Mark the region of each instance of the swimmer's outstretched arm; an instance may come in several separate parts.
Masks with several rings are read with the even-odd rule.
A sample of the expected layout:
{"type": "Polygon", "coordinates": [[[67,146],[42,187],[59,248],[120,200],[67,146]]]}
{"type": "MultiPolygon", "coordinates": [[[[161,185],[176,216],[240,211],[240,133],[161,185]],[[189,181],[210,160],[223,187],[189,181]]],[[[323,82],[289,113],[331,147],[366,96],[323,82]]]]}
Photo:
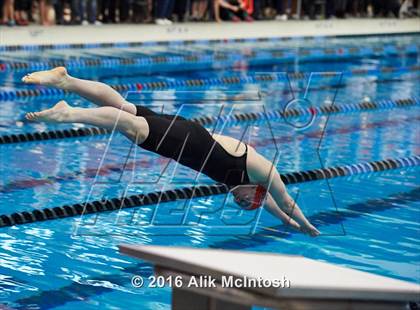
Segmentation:
{"type": "Polygon", "coordinates": [[[50,109],[38,112],[31,112],[26,114],[26,119],[33,121],[56,123],[82,123],[112,130],[114,129],[120,132],[137,144],[143,142],[149,132],[149,128],[146,120],[142,117],[138,117],[127,112],[110,107],[88,108],[78,108],[69,106],[65,101],[60,101],[55,106],[50,109]]]}
{"type": "Polygon", "coordinates": [[[36,84],[54,87],[75,93],[100,106],[108,106],[123,110],[131,114],[136,115],[136,109],[135,105],[126,101],[119,93],[109,86],[100,82],[80,79],[70,76],[65,67],[58,67],[51,70],[44,71],[40,71],[29,74],[22,78],[22,82],[29,84],[36,84]]]}
{"type": "Polygon", "coordinates": [[[296,202],[292,198],[286,190],[286,187],[277,172],[271,184],[270,188],[270,192],[273,196],[274,199],[280,207],[286,214],[294,219],[299,225],[302,232],[310,235],[313,237],[318,236],[320,233],[308,220],[303,213],[296,202]]]}
{"type": "Polygon", "coordinates": [[[273,177],[269,189],[270,194],[272,195],[275,201],[282,210],[286,214],[291,217],[298,223],[300,227],[300,231],[308,234],[314,237],[319,235],[320,233],[307,219],[297,204],[288,193],[283,182],[280,177],[279,172],[278,174],[277,170],[273,172],[273,177]]]}
{"type": "Polygon", "coordinates": [[[273,165],[273,164],[264,157],[256,152],[251,146],[248,149],[247,168],[250,179],[253,184],[259,184],[267,188],[272,197],[280,209],[288,216],[295,220],[295,222],[299,224],[301,231],[315,237],[321,233],[307,220],[307,219],[295,201],[289,195],[277,169],[273,165]]]}
{"type": "Polygon", "coordinates": [[[301,231],[301,228],[299,224],[289,216],[281,210],[281,209],[274,200],[272,196],[268,192],[264,206],[264,209],[268,211],[271,214],[279,219],[283,222],[285,226],[290,227],[296,230],[301,231]]]}

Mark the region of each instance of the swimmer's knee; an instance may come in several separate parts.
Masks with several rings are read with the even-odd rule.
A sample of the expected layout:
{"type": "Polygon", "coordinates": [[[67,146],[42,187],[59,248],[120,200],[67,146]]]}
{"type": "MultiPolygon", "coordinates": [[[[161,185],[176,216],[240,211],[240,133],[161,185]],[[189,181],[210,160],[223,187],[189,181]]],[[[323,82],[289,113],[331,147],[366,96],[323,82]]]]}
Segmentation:
{"type": "Polygon", "coordinates": [[[132,103],[125,100],[124,101],[122,104],[122,109],[127,112],[133,115],[133,116],[137,116],[137,110],[136,105],[132,103]]]}
{"type": "MultiPolygon", "coordinates": [[[[135,140],[137,136],[141,137],[142,131],[141,121],[138,121],[136,116],[127,113],[122,117],[117,116],[117,118],[115,121],[116,129],[131,140],[135,140]]],[[[101,109],[116,109],[113,107],[101,107],[101,109]]],[[[113,127],[109,129],[115,128],[115,127],[113,127]]]]}
{"type": "Polygon", "coordinates": [[[133,116],[130,121],[130,125],[128,131],[129,133],[137,143],[141,143],[142,142],[146,139],[148,135],[149,129],[147,122],[143,117],[138,117],[133,115],[133,116]]]}

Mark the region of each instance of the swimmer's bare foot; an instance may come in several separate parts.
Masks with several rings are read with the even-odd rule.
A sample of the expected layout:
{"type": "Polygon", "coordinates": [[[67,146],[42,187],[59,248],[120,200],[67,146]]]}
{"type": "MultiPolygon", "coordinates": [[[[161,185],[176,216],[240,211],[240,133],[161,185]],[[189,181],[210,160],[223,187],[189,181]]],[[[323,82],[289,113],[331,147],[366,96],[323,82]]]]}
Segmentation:
{"type": "Polygon", "coordinates": [[[26,118],[31,121],[46,122],[65,122],[67,119],[72,108],[64,101],[60,101],[53,107],[49,109],[38,112],[30,112],[26,114],[26,118]]]}
{"type": "Polygon", "coordinates": [[[34,72],[27,75],[22,78],[22,82],[29,84],[36,84],[49,86],[53,86],[61,88],[64,88],[66,81],[68,77],[67,71],[65,67],[57,67],[51,70],[34,72]]]}

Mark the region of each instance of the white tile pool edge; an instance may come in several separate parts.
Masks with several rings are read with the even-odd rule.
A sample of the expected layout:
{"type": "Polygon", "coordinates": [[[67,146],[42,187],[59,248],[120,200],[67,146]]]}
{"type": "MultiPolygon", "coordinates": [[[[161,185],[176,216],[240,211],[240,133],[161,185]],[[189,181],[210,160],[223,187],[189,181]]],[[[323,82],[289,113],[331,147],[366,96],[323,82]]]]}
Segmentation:
{"type": "Polygon", "coordinates": [[[411,33],[420,33],[420,19],[355,19],[312,21],[261,21],[250,23],[182,23],[169,26],[160,26],[148,24],[88,26],[56,26],[48,27],[34,26],[24,27],[0,27],[0,45],[6,46],[27,45],[72,44],[103,43],[134,42],[175,41],[200,40],[240,39],[261,38],[273,38],[307,36],[339,36],[411,33]]]}

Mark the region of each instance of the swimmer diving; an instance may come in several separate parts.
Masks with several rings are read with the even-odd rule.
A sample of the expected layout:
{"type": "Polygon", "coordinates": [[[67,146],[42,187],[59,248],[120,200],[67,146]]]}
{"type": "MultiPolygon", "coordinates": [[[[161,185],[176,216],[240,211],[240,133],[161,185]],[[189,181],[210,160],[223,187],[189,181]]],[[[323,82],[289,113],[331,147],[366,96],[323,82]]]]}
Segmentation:
{"type": "Polygon", "coordinates": [[[297,204],[288,193],[279,173],[272,163],[260,154],[251,146],[232,137],[210,133],[206,128],[190,120],[178,115],[159,114],[145,107],[128,102],[115,90],[104,83],[80,79],[70,76],[65,67],[58,67],[51,70],[35,72],[27,75],[22,78],[23,83],[54,87],[77,94],[98,106],[94,108],[86,108],[72,107],[64,101],[60,101],[51,108],[37,112],[28,112],[25,117],[30,121],[53,123],[81,123],[107,129],[115,129],[141,148],[174,160],[183,165],[206,175],[217,182],[224,183],[230,187],[236,203],[245,210],[250,210],[262,207],[289,227],[314,237],[321,234],[307,219],[297,204]]]}

